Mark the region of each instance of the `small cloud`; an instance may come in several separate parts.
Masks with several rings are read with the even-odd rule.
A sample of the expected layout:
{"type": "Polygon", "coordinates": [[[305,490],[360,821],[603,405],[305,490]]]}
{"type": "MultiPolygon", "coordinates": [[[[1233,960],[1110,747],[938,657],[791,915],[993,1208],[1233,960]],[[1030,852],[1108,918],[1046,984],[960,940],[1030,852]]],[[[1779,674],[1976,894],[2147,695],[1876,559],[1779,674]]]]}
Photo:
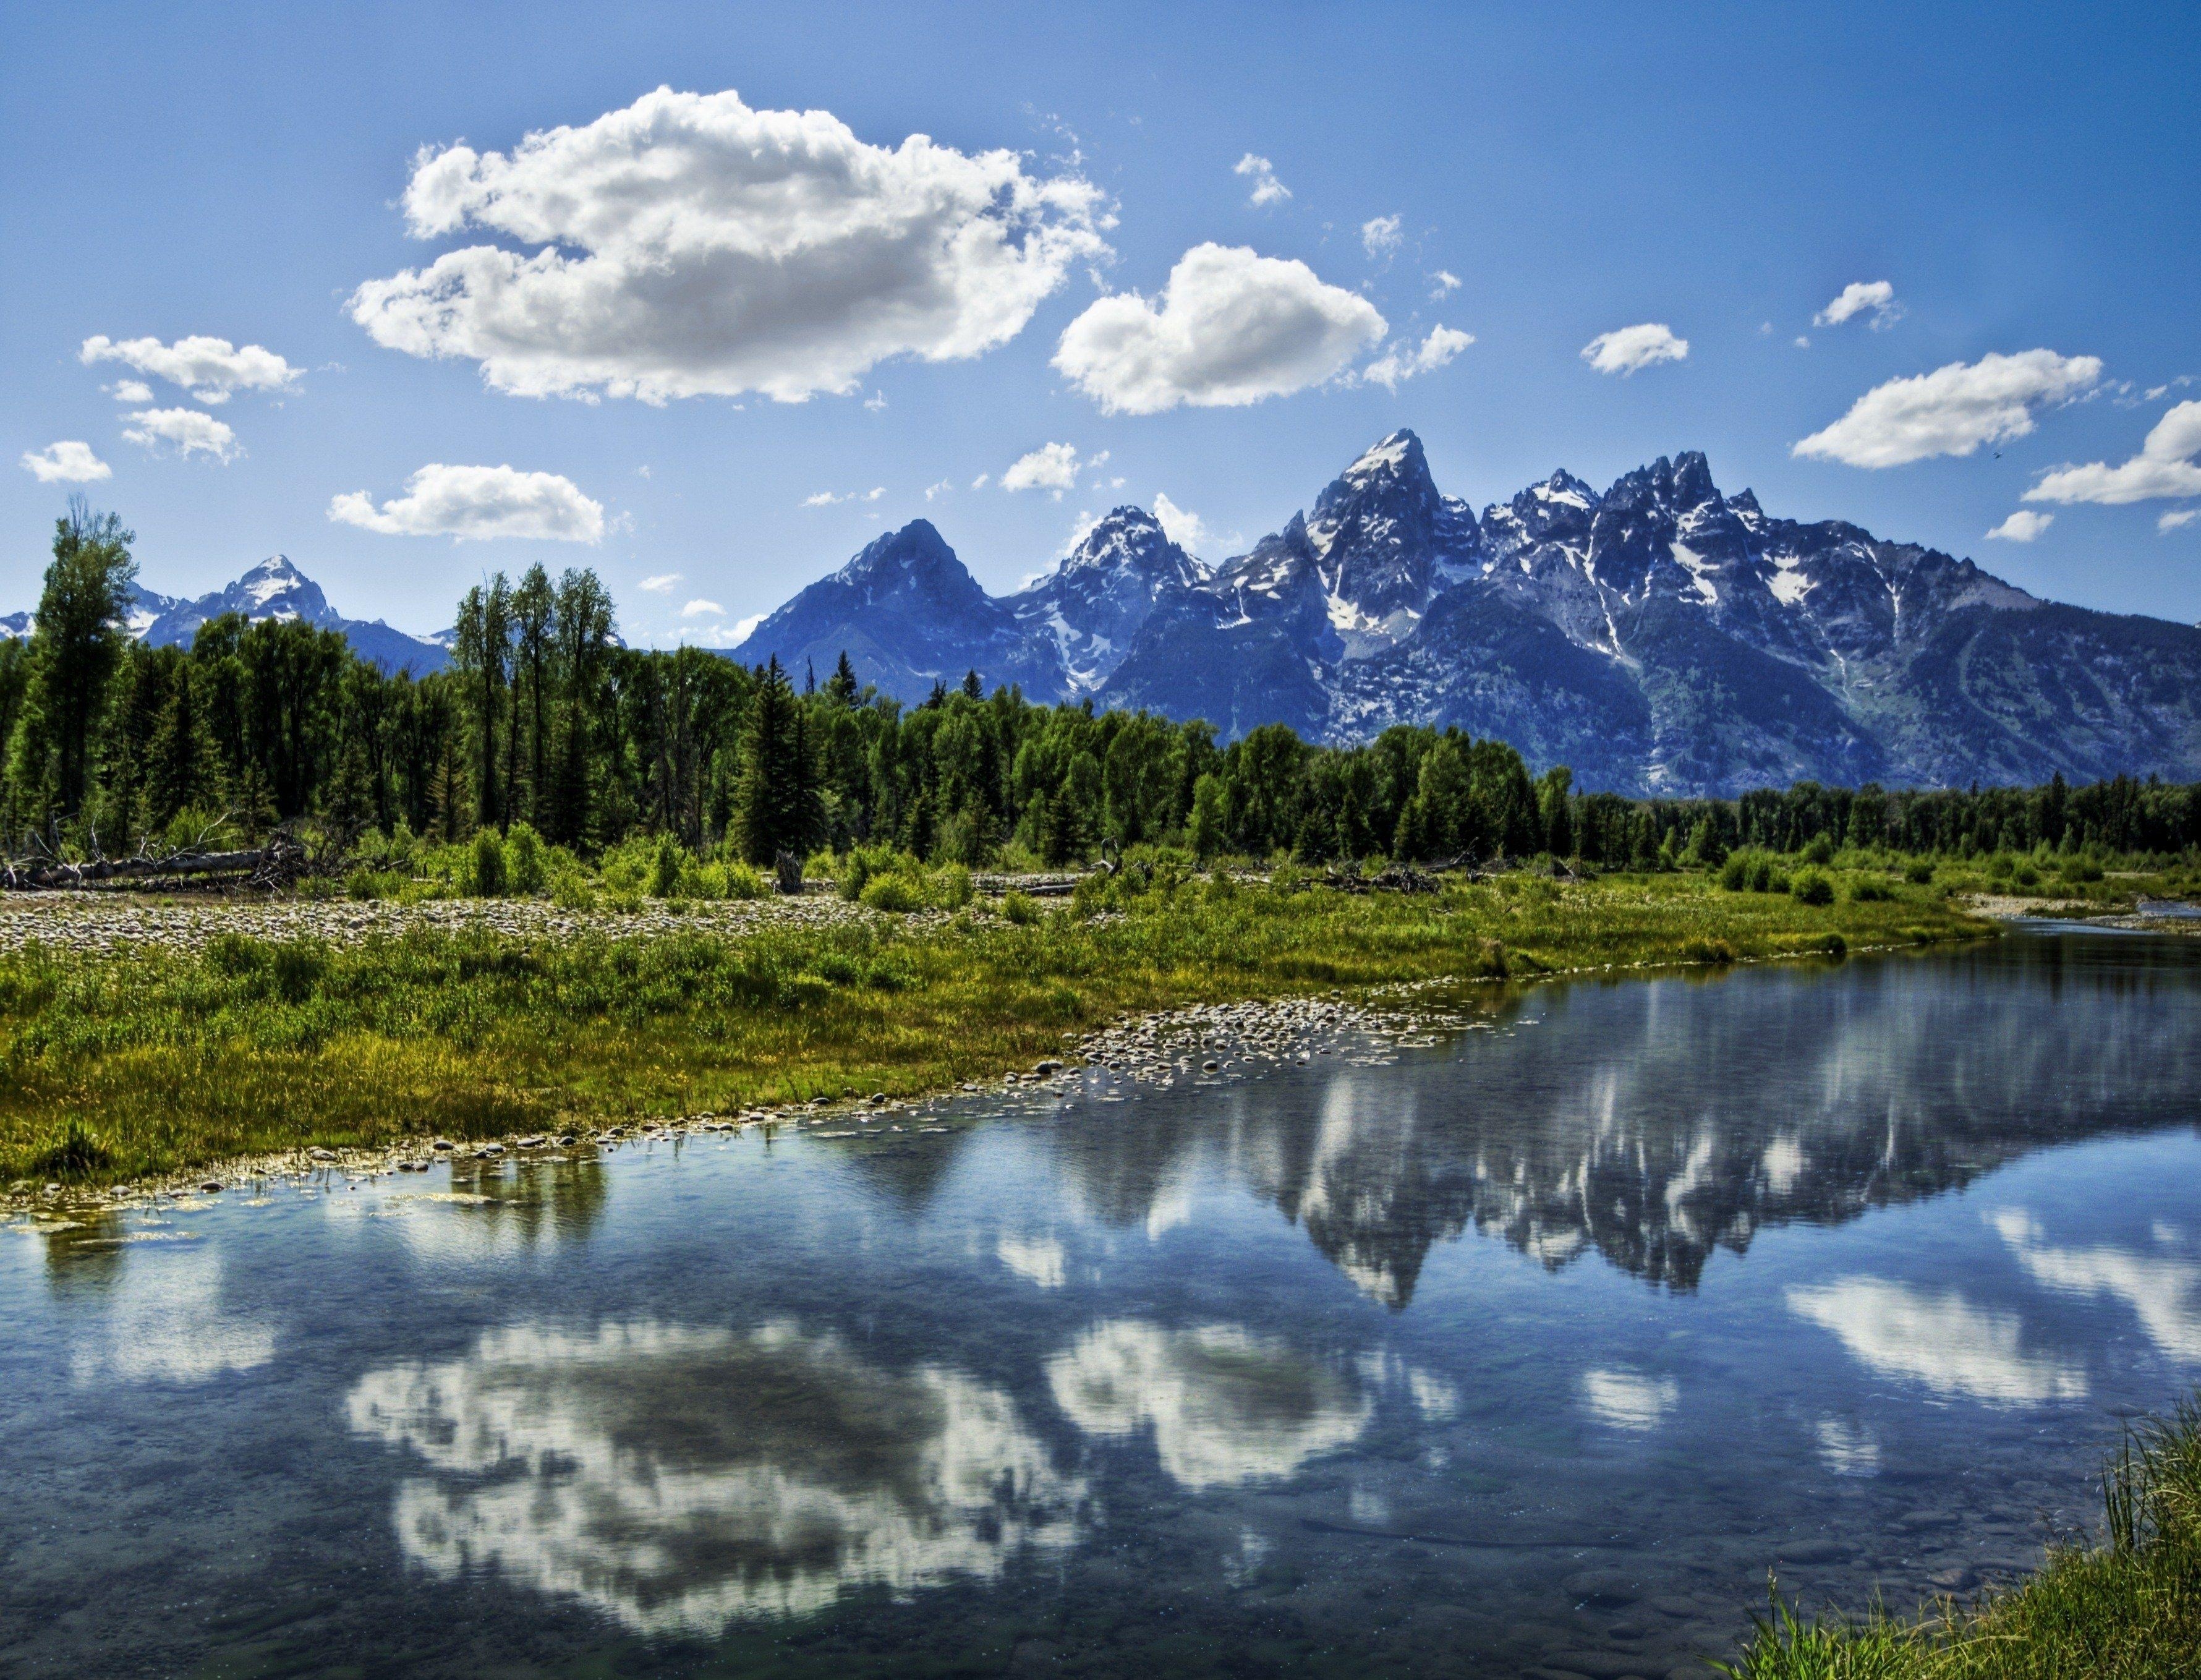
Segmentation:
{"type": "Polygon", "coordinates": [[[1396,214],[1376,216],[1365,222],[1360,229],[1362,243],[1368,256],[1385,261],[1395,255],[1403,244],[1400,217],[1396,214]]]}
{"type": "Polygon", "coordinates": [[[677,573],[654,574],[640,581],[637,587],[644,591],[657,594],[668,594],[680,582],[684,580],[684,574],[677,573]]]}
{"type": "Polygon", "coordinates": [[[982,490],[990,480],[990,474],[982,472],[975,477],[971,483],[971,488],[974,490],[982,490]]]}
{"type": "Polygon", "coordinates": [[[197,409],[163,408],[133,411],[128,417],[134,424],[123,431],[124,438],[156,451],[164,443],[173,446],[179,455],[187,457],[195,453],[208,454],[225,465],[241,454],[233,429],[225,423],[197,409]]]}
{"type": "Polygon", "coordinates": [[[1809,349],[1811,341],[1808,335],[1798,334],[1792,342],[1794,347],[1799,349],[1809,349]]]}
{"type": "Polygon", "coordinates": [[[1904,310],[1895,299],[1892,282],[1882,280],[1868,283],[1851,283],[1837,297],[1813,317],[1813,325],[1824,327],[1840,325],[1869,311],[1869,326],[1875,330],[1884,330],[1900,319],[1904,310]]]}
{"type": "Polygon", "coordinates": [[[1291,191],[1277,179],[1270,159],[1248,152],[1234,167],[1234,173],[1251,179],[1252,188],[1249,203],[1257,207],[1265,207],[1290,200],[1291,191]]]}
{"type": "Polygon", "coordinates": [[[561,475],[496,467],[431,463],[410,475],[403,495],[376,505],[366,490],[334,496],[326,512],[331,520],[385,535],[448,536],[459,540],[514,538],[598,543],[605,531],[603,507],[561,475]]]}
{"type": "Polygon", "coordinates": [[[1441,301],[1463,285],[1459,277],[1447,270],[1441,269],[1432,273],[1429,276],[1432,285],[1429,296],[1431,301],[1441,301]]]}
{"type": "Polygon", "coordinates": [[[1689,342],[1676,336],[1663,323],[1644,323],[1601,333],[1580,351],[1581,358],[1601,373],[1631,376],[1635,372],[1661,362],[1685,361],[1688,354],[1689,342]]]}
{"type": "Polygon", "coordinates": [[[1440,325],[1433,328],[1421,345],[1413,349],[1396,345],[1362,371],[1360,377],[1365,381],[1382,385],[1394,391],[1400,382],[1445,367],[1463,350],[1476,343],[1472,334],[1440,325]]]}
{"type": "Polygon", "coordinates": [[[2021,510],[2011,513],[2004,521],[1985,533],[1987,538],[2028,543],[2037,539],[2053,522],[2054,515],[2021,510]]]}
{"type": "MultiPolygon", "coordinates": [[[[177,385],[202,403],[220,404],[238,390],[280,390],[302,377],[302,370],[290,365],[283,357],[255,344],[238,347],[224,338],[195,335],[166,344],[151,337],[118,342],[99,334],[83,341],[79,359],[85,365],[117,361],[139,373],[177,385]]],[[[144,397],[117,399],[129,401],[150,401],[150,391],[144,397]]]]}
{"type": "Polygon", "coordinates": [[[2166,533],[2190,524],[2201,516],[2201,509],[2186,508],[2167,511],[2159,516],[2157,523],[2159,532],[2166,533]]]}
{"type": "Polygon", "coordinates": [[[105,479],[111,476],[110,466],[99,459],[88,443],[77,440],[61,440],[50,444],[41,450],[24,453],[21,458],[22,467],[42,483],[85,483],[105,479]]]}
{"type": "Polygon", "coordinates": [[[1763,322],[1758,330],[1760,336],[1771,336],[1775,330],[1774,326],[1770,320],[1763,322]]]}
{"type": "Polygon", "coordinates": [[[1165,494],[1156,492],[1153,513],[1168,537],[1189,554],[1197,555],[1214,535],[1195,512],[1177,507],[1165,494]]]}
{"type": "Polygon", "coordinates": [[[649,465],[644,464],[638,467],[636,470],[637,475],[646,479],[652,476],[652,470],[649,465]]]}
{"type": "Polygon", "coordinates": [[[2145,437],[2138,455],[2113,467],[2103,461],[2069,467],[2048,473],[2022,496],[2026,502],[2088,502],[2117,506],[2141,500],[2180,498],[2201,495],[2201,401],[2188,400],[2167,409],[2145,437]]]}
{"type": "Polygon", "coordinates": [[[696,598],[687,602],[680,609],[681,616],[685,619],[703,617],[723,618],[725,609],[719,603],[704,598],[696,598]]]}
{"type": "Polygon", "coordinates": [[[1057,500],[1075,484],[1083,465],[1076,449],[1068,443],[1051,442],[1021,456],[1001,473],[1000,482],[1003,490],[1013,492],[1034,489],[1047,489],[1057,500]]]}
{"type": "Polygon", "coordinates": [[[863,405],[867,411],[877,412],[884,410],[889,405],[882,391],[875,391],[873,395],[866,400],[863,405]]]}
{"type": "MultiPolygon", "coordinates": [[[[1861,396],[1841,419],[1791,446],[1793,455],[1828,459],[1858,467],[1883,469],[1937,455],[1969,456],[1981,446],[2028,435],[2034,429],[2034,412],[2045,407],[2079,400],[2100,379],[2102,362],[2093,356],[2065,357],[2044,349],[2009,355],[1991,352],[1972,365],[1955,361],[1928,373],[1887,381],[1861,396]]],[[[2064,500],[2063,495],[2043,496],[2045,483],[2024,498],[2064,500]]]]}
{"type": "Polygon", "coordinates": [[[725,644],[728,648],[737,647],[744,643],[769,614],[760,613],[740,620],[733,627],[731,637],[725,644]]]}
{"type": "Polygon", "coordinates": [[[118,402],[127,404],[150,404],[155,400],[151,387],[142,380],[125,379],[101,388],[118,402]]]}
{"type": "Polygon", "coordinates": [[[931,502],[940,496],[949,492],[952,489],[951,482],[944,479],[926,487],[923,492],[924,499],[928,502],[931,502]]]}
{"type": "Polygon", "coordinates": [[[818,492],[804,498],[801,505],[807,508],[822,508],[856,502],[872,502],[880,499],[885,493],[884,486],[877,486],[867,491],[818,492]]]}

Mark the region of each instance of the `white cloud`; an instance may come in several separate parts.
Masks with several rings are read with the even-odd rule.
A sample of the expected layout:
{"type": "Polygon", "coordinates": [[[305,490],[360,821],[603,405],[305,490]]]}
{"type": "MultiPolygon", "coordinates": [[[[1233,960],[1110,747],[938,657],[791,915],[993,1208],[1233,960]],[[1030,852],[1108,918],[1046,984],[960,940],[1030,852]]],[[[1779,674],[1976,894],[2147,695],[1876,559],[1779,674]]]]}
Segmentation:
{"type": "Polygon", "coordinates": [[[1447,270],[1440,269],[1429,275],[1433,284],[1429,295],[1431,301],[1441,301],[1463,284],[1459,277],[1447,270]]]}
{"type": "Polygon", "coordinates": [[[982,490],[990,480],[990,474],[982,472],[975,477],[971,483],[971,488],[974,490],[982,490]]]}
{"type": "Polygon", "coordinates": [[[2023,496],[2027,502],[2086,502],[2120,505],[2142,500],[2201,495],[2201,467],[2194,459],[2201,454],[2201,401],[2186,401],[2169,408],[2149,432],[2139,455],[2114,467],[2100,461],[2051,471],[2023,496]]]}
{"type": "Polygon", "coordinates": [[[725,609],[719,603],[701,598],[690,599],[680,608],[681,617],[690,619],[708,616],[716,618],[724,616],[725,609]]]}
{"type": "Polygon", "coordinates": [[[952,484],[945,479],[926,487],[924,491],[924,499],[928,502],[933,501],[939,496],[949,492],[952,489],[952,484]]]}
{"type": "Polygon", "coordinates": [[[1800,349],[1808,349],[1811,342],[1808,335],[1798,334],[1793,340],[1793,347],[1800,349]]]}
{"type": "Polygon", "coordinates": [[[637,587],[646,592],[667,595],[684,578],[684,574],[675,573],[654,574],[641,580],[637,587]]]}
{"type": "Polygon", "coordinates": [[[1234,167],[1234,173],[1249,179],[1253,184],[1249,203],[1259,208],[1290,200],[1293,193],[1277,178],[1270,159],[1248,152],[1234,167]]]}
{"type": "Polygon", "coordinates": [[[1397,252],[1403,242],[1400,217],[1396,214],[1376,216],[1365,222],[1360,230],[1363,247],[1370,257],[1388,259],[1397,252]]]}
{"type": "Polygon", "coordinates": [[[872,397],[866,399],[863,405],[867,411],[875,412],[883,411],[889,405],[882,391],[875,391],[872,397]]]}
{"type": "Polygon", "coordinates": [[[1892,282],[1882,280],[1868,283],[1852,283],[1813,318],[1813,325],[1822,327],[1838,326],[1869,311],[1869,326],[1881,331],[1893,324],[1904,314],[1901,305],[1896,302],[1892,282]]]}
{"type": "Polygon", "coordinates": [[[1664,361],[1679,361],[1687,359],[1689,342],[1676,336],[1667,326],[1658,323],[1643,323],[1599,334],[1580,351],[1581,357],[1599,373],[1628,376],[1640,369],[1664,361]]]}
{"type": "Polygon", "coordinates": [[[1306,265],[1208,243],[1192,247],[1173,267],[1157,304],[1132,293],[1105,297],[1089,307],[1063,333],[1052,365],[1111,413],[1153,414],[1185,404],[1198,407],[1242,406],[1296,391],[1335,376],[1388,330],[1382,315],[1365,297],[1320,280],[1306,265]]]}
{"type": "Polygon", "coordinates": [[[1177,507],[1166,495],[1158,491],[1154,496],[1153,513],[1169,539],[1190,554],[1196,555],[1215,535],[1195,512],[1177,507]]]}
{"type": "MultiPolygon", "coordinates": [[[[279,390],[298,379],[302,373],[277,354],[255,344],[238,347],[224,338],[192,335],[167,345],[151,336],[119,342],[98,334],[84,341],[79,352],[79,361],[87,365],[112,361],[182,387],[200,402],[211,404],[224,402],[236,391],[279,390]]],[[[114,392],[120,401],[150,401],[150,392],[141,385],[135,387],[143,396],[125,396],[121,388],[114,392]]]]}
{"type": "Polygon", "coordinates": [[[1363,379],[1394,391],[1400,382],[1441,367],[1476,341],[1470,333],[1441,326],[1434,327],[1418,348],[1395,345],[1362,371],[1363,379]]]}
{"type": "Polygon", "coordinates": [[[2201,510],[2188,508],[2165,512],[2157,520],[2157,532],[2165,533],[2188,525],[2201,516],[2201,510]]]}
{"type": "Polygon", "coordinates": [[[2054,515],[2020,510],[2012,513],[2003,521],[1986,533],[1987,537],[2026,543],[2033,542],[2044,533],[2053,522],[2054,515]]]}
{"type": "Polygon", "coordinates": [[[1793,445],[1792,455],[1829,459],[1863,467],[1891,467],[1934,455],[1969,456],[1981,446],[2027,435],[2034,430],[2035,409],[2081,396],[2099,379],[2103,363],[2093,356],[2064,357],[2045,349],[2011,355],[1989,354],[1973,364],[1953,362],[1931,373],[1888,381],[1864,393],[1842,419],[1793,445]]]}
{"type": "Polygon", "coordinates": [[[770,614],[761,612],[739,620],[733,628],[731,637],[725,644],[729,647],[736,647],[745,642],[770,614]]]}
{"type": "Polygon", "coordinates": [[[103,391],[119,402],[126,404],[150,404],[154,400],[154,394],[151,387],[142,380],[126,379],[102,388],[103,391]]]}
{"type": "Polygon", "coordinates": [[[596,543],[606,529],[602,506],[560,474],[518,471],[508,466],[463,466],[433,463],[420,467],[408,478],[404,496],[376,505],[367,492],[359,491],[334,496],[328,508],[329,519],[384,534],[452,537],[458,539],[529,538],[596,543]]]}
{"type": "Polygon", "coordinates": [[[885,494],[884,486],[876,486],[867,491],[860,492],[853,490],[840,492],[819,491],[804,498],[801,506],[807,508],[821,508],[857,502],[871,502],[879,500],[885,494]]]}
{"type": "Polygon", "coordinates": [[[1064,491],[1073,486],[1083,466],[1077,450],[1068,443],[1051,442],[1021,456],[1003,471],[999,480],[1001,489],[1010,492],[1035,489],[1048,489],[1058,500],[1064,491]]]}
{"type": "Polygon", "coordinates": [[[128,418],[135,424],[123,431],[124,438],[154,450],[164,443],[173,445],[180,456],[203,452],[226,464],[240,454],[232,426],[198,410],[179,408],[155,408],[132,412],[128,418]]]}
{"type": "Polygon", "coordinates": [[[104,479],[111,476],[111,467],[97,457],[90,445],[79,440],[59,440],[38,451],[26,451],[21,457],[21,466],[42,483],[85,483],[104,479]]]}
{"type": "Polygon", "coordinates": [[[537,248],[528,255],[485,243],[445,253],[427,267],[361,285],[349,312],[381,344],[414,355],[475,360],[491,386],[514,394],[634,397],[648,401],[756,391],[784,402],[849,391],[881,360],[905,355],[937,362],[973,357],[1014,337],[1077,261],[1109,254],[1100,232],[1112,223],[1100,191],[1076,175],[1036,179],[1007,149],[970,156],[915,134],[892,149],[866,144],[831,112],[752,110],[735,92],[678,93],[662,88],[585,125],[531,132],[508,155],[455,145],[420,155],[403,198],[409,231],[425,239],[474,229],[537,248]]]}

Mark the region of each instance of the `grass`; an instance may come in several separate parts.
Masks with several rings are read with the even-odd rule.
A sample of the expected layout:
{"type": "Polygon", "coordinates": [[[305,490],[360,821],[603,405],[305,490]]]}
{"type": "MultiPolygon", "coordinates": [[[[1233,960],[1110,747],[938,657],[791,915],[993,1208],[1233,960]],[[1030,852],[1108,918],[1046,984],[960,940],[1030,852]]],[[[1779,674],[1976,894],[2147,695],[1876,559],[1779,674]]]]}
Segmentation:
{"type": "Polygon", "coordinates": [[[1577,884],[1522,875],[1423,896],[1350,895],[1301,884],[1287,871],[1268,884],[1167,876],[1143,892],[1094,881],[1069,908],[1023,898],[919,918],[888,913],[831,925],[553,940],[419,929],[346,947],[222,935],[198,955],[144,947],[101,957],[40,945],[0,958],[0,1183],[100,1184],[298,1147],[385,1146],[416,1136],[490,1137],[577,1119],[660,1117],[879,1091],[907,1096],[1022,1067],[1118,1013],[1396,983],[1646,964],[1709,963],[1959,937],[1988,931],[1933,890],[1899,886],[1886,898],[1805,905],[1786,895],[1723,892],[1705,875],[1617,877],[1577,884]]]}
{"type": "Polygon", "coordinates": [[[1778,1605],[1729,1673],[1742,1680],[2190,1680],[2201,1671],[2201,1407],[2188,1401],[2167,1420],[2135,1430],[2104,1474],[2105,1524],[2102,1542],[2055,1549],[2040,1571],[2018,1584],[1910,1621],[1878,1614],[1859,1620],[1804,1620],[1778,1605]]]}

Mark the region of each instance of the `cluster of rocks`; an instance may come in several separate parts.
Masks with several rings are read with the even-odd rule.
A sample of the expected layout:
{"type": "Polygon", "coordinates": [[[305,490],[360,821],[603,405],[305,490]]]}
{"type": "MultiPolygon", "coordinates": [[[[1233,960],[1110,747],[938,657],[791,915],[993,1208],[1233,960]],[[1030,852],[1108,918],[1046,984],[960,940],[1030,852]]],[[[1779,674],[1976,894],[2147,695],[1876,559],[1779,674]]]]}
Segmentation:
{"type": "Polygon", "coordinates": [[[1305,1066],[1312,1056],[1330,1054],[1343,1036],[1394,1031],[1409,1024],[1397,1010],[1349,1002],[1335,991],[1326,997],[1212,1003],[1121,1021],[1104,1031],[1083,1035],[1077,1041],[1078,1054],[1089,1066],[1114,1077],[1167,1084],[1182,1077],[1212,1076],[1249,1070],[1259,1065],[1292,1062],[1305,1066]]]}
{"type": "Polygon", "coordinates": [[[269,942],[314,938],[340,945],[396,937],[418,927],[450,932],[484,931],[514,937],[564,939],[590,934],[626,937],[690,931],[739,933],[766,926],[807,926],[872,917],[877,913],[828,894],[724,901],[647,902],[636,910],[571,910],[534,899],[449,899],[412,902],[292,898],[161,898],[122,892],[56,892],[0,896],[0,950],[18,949],[38,942],[86,955],[150,945],[194,952],[223,932],[239,932],[269,942]]]}

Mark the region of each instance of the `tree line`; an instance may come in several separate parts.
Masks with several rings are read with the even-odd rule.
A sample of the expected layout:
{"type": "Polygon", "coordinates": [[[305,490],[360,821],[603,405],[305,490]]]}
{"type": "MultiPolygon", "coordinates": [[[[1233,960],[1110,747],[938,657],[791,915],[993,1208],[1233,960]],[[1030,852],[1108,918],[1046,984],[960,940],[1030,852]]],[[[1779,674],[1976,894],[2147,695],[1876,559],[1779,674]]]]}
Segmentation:
{"type": "Polygon", "coordinates": [[[1611,868],[1714,864],[1740,848],[1796,852],[1817,842],[1934,855],[2060,848],[2168,853],[2201,844],[2201,787],[2119,778],[2087,786],[1921,790],[1797,785],[1726,800],[1640,799],[1576,791],[1564,767],[1535,775],[1511,746],[1447,729],[1395,726],[1362,747],[1320,748],[1275,724],[1223,744],[1210,725],[1078,705],[1038,706],[973,673],[909,708],[865,687],[845,655],[823,679],[699,649],[638,650],[618,642],[610,596],[591,570],[492,577],[460,602],[449,667],[418,678],[359,660],[341,635],[291,620],[211,620],[187,649],[144,647],[126,633],[132,533],[79,501],[58,523],[32,635],[0,643],[0,842],[18,855],[32,844],[117,855],[228,831],[254,842],[278,825],[309,819],[340,833],[398,828],[450,842],[524,823],[548,840],[589,852],[643,832],[768,864],[779,854],[884,843],[924,858],[983,864],[1011,849],[1057,867],[1088,858],[1106,842],[1325,863],[1379,855],[1409,861],[1549,855],[1611,868]]]}

